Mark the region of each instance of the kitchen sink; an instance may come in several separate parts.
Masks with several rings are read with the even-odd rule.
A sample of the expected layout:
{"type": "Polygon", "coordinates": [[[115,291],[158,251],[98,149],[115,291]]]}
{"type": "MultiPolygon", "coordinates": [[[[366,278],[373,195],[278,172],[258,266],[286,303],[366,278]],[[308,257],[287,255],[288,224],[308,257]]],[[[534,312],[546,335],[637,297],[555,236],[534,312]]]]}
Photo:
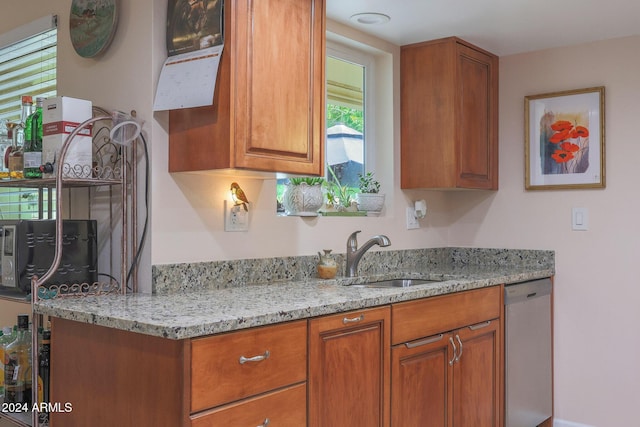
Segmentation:
{"type": "Polygon", "coordinates": [[[353,287],[364,288],[401,288],[408,287],[441,281],[439,280],[413,279],[393,279],[359,284],[349,285],[353,287]]]}

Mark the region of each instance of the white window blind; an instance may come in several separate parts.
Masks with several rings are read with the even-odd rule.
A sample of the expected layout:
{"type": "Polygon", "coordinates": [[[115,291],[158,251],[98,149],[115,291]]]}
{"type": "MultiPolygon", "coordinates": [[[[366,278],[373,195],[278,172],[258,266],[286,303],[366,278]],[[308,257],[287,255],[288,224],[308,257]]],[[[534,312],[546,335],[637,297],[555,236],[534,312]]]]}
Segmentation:
{"type": "MultiPolygon", "coordinates": [[[[31,95],[35,101],[36,97],[51,97],[56,95],[57,20],[56,15],[49,15],[0,35],[0,120],[14,122],[20,120],[21,102],[21,95],[31,95]]],[[[38,206],[43,206],[46,213],[50,192],[24,188],[7,188],[0,188],[0,219],[33,219],[43,216],[38,206]]]]}
{"type": "Polygon", "coordinates": [[[56,95],[57,20],[54,15],[31,23],[0,36],[0,119],[11,121],[19,120],[20,114],[20,101],[22,95],[31,95],[34,99],[39,96],[47,98],[56,95]],[[30,31],[30,35],[24,35],[30,31]]]}

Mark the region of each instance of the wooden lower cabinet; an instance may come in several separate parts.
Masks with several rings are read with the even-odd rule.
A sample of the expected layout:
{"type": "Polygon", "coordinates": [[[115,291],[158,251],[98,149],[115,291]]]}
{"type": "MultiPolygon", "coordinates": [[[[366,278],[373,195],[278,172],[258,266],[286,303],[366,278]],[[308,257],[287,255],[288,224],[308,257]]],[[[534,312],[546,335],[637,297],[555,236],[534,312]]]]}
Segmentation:
{"type": "Polygon", "coordinates": [[[114,426],[157,427],[269,426],[302,427],[503,427],[503,397],[502,286],[488,288],[405,302],[379,307],[277,324],[187,340],[172,340],[52,317],[51,374],[51,401],[73,404],[72,412],[51,414],[51,427],[109,427],[114,426]]]}
{"type": "Polygon", "coordinates": [[[51,344],[51,367],[50,390],[51,402],[71,405],[71,410],[51,413],[50,427],[170,427],[185,426],[184,421],[188,419],[188,391],[185,387],[185,378],[183,374],[185,351],[185,342],[167,339],[52,317],[51,322],[52,337],[51,344]]]}
{"type": "Polygon", "coordinates": [[[350,312],[313,319],[309,321],[309,427],[336,427],[340,426],[359,427],[389,427],[390,377],[390,307],[372,309],[350,312]]]}
{"type": "Polygon", "coordinates": [[[502,427],[503,417],[503,366],[504,354],[501,323],[503,308],[502,285],[452,294],[400,303],[392,305],[392,350],[391,373],[392,394],[391,409],[392,427],[502,427]]]}
{"type": "Polygon", "coordinates": [[[301,320],[193,339],[172,340],[52,317],[51,372],[51,402],[71,403],[72,411],[51,414],[51,427],[150,427],[261,426],[268,417],[272,425],[298,427],[306,425],[307,321],[301,320]]]}
{"type": "Polygon", "coordinates": [[[402,427],[501,427],[501,356],[500,323],[497,318],[480,324],[426,338],[415,342],[394,346],[392,350],[392,425],[402,427]]]}
{"type": "Polygon", "coordinates": [[[301,427],[306,426],[306,384],[302,383],[294,386],[219,408],[201,413],[191,417],[191,427],[211,427],[230,426],[265,427],[269,426],[290,427],[301,427]]]}

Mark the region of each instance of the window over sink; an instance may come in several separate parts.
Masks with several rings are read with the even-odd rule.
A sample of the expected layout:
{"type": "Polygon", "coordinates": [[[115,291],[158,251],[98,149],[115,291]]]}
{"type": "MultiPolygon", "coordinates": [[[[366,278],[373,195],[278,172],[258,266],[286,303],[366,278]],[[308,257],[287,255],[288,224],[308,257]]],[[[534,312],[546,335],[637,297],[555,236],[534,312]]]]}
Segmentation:
{"type": "MultiPolygon", "coordinates": [[[[327,45],[326,70],[326,111],[325,158],[324,179],[329,185],[324,188],[324,194],[330,193],[329,198],[340,205],[348,206],[358,189],[359,174],[365,174],[373,163],[375,151],[374,140],[375,129],[369,124],[374,122],[373,116],[374,112],[373,104],[375,95],[374,70],[375,57],[366,51],[328,40],[327,45]],[[340,188],[339,192],[330,190],[340,188]]],[[[277,212],[284,215],[283,196],[289,177],[279,177],[277,183],[277,212]]]]}

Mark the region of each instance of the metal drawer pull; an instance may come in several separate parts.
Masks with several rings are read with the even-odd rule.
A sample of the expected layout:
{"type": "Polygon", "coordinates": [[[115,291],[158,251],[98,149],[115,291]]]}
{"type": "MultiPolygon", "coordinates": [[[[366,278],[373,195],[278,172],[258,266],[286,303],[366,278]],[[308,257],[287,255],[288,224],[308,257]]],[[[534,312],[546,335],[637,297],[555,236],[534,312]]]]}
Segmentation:
{"type": "Polygon", "coordinates": [[[266,418],[262,424],[256,427],[266,427],[268,426],[270,422],[269,418],[266,418]]]}
{"type": "Polygon", "coordinates": [[[459,336],[459,335],[456,334],[456,338],[459,344],[459,352],[455,359],[456,362],[459,362],[463,352],[463,345],[459,336]]]}
{"type": "Polygon", "coordinates": [[[473,331],[489,326],[491,323],[491,321],[488,321],[474,325],[469,326],[468,328],[473,331]]]}
{"type": "Polygon", "coordinates": [[[444,337],[444,334],[439,334],[439,335],[426,338],[422,340],[418,341],[409,342],[405,343],[405,347],[410,349],[429,344],[436,342],[440,340],[444,337]]]}
{"type": "Polygon", "coordinates": [[[270,353],[267,349],[264,354],[251,357],[248,358],[244,356],[240,356],[239,361],[240,365],[248,362],[259,362],[268,359],[270,355],[270,353]]]}
{"type": "Polygon", "coordinates": [[[343,324],[355,323],[364,320],[364,314],[361,314],[361,315],[355,318],[346,318],[348,317],[343,318],[343,324]]]}
{"type": "Polygon", "coordinates": [[[453,356],[451,360],[449,360],[449,364],[451,367],[456,360],[456,356],[457,350],[453,337],[449,337],[449,340],[453,348],[453,356]]]}

